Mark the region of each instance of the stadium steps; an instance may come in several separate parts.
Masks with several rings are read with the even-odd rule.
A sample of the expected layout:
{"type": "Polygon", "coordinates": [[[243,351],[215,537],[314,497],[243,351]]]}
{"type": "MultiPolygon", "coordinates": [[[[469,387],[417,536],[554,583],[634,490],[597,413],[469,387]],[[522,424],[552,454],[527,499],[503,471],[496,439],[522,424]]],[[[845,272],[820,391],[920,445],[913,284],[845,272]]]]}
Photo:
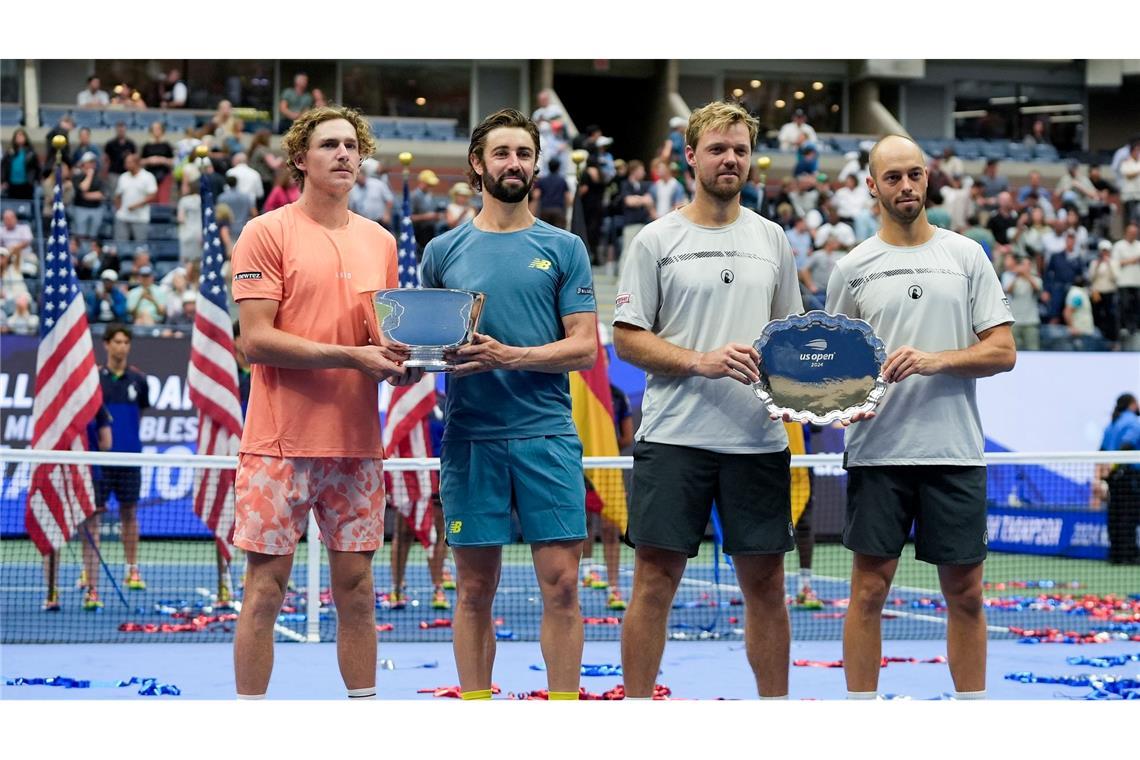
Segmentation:
{"type": "Polygon", "coordinates": [[[618,275],[605,274],[603,267],[593,267],[594,288],[599,321],[608,328],[612,325],[614,305],[618,284],[618,275]]]}

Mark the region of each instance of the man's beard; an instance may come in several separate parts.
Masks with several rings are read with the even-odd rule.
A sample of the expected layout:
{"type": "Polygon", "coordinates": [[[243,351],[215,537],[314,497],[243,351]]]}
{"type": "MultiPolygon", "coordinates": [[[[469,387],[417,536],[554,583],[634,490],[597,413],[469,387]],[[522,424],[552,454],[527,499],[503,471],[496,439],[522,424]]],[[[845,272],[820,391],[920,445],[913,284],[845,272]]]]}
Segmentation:
{"type": "Polygon", "coordinates": [[[498,180],[494,179],[489,172],[484,174],[482,182],[486,190],[497,200],[504,203],[513,204],[524,201],[528,197],[532,187],[534,179],[533,175],[528,179],[524,173],[505,174],[498,180]],[[508,177],[516,177],[523,180],[523,184],[516,186],[504,186],[501,181],[508,177]]]}
{"type": "Polygon", "coordinates": [[[902,209],[897,205],[897,201],[889,205],[883,204],[880,199],[880,204],[887,213],[896,221],[902,224],[911,224],[918,218],[925,208],[925,198],[920,196],[914,196],[914,200],[918,201],[914,204],[913,211],[906,211],[902,209]]]}
{"type": "Polygon", "coordinates": [[[711,183],[707,182],[704,177],[700,177],[700,182],[702,187],[707,193],[721,201],[730,201],[741,192],[744,182],[744,178],[737,176],[737,180],[731,187],[726,185],[720,185],[717,181],[720,177],[719,172],[713,179],[711,183]]]}

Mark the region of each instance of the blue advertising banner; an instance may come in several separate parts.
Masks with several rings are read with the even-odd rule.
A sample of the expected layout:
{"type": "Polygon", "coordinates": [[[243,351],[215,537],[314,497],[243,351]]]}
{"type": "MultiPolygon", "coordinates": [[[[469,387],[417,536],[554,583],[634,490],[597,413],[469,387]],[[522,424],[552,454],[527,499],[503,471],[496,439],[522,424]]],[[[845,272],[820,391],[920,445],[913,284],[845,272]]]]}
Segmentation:
{"type": "MultiPolygon", "coordinates": [[[[190,338],[155,338],[139,336],[133,339],[129,363],[147,376],[151,408],[144,412],[140,424],[140,437],[144,453],[193,454],[196,450],[198,415],[190,402],[185,380],[190,348],[190,338]]],[[[192,505],[193,471],[186,468],[142,467],[139,519],[140,531],[146,537],[209,537],[209,532],[194,513],[192,505]]],[[[5,335],[0,340],[0,438],[5,448],[27,448],[32,432],[31,420],[35,380],[36,337],[5,335]]],[[[24,534],[24,512],[32,465],[7,463],[4,468],[0,498],[0,533],[6,537],[24,534]]],[[[105,361],[104,342],[98,338],[94,341],[97,364],[105,361]]],[[[117,507],[112,497],[109,507],[113,515],[117,507]]]]}
{"type": "Polygon", "coordinates": [[[1106,511],[1078,510],[1066,511],[995,507],[991,505],[988,511],[988,545],[990,550],[1007,552],[1102,560],[1107,557],[1108,541],[1106,511]]]}

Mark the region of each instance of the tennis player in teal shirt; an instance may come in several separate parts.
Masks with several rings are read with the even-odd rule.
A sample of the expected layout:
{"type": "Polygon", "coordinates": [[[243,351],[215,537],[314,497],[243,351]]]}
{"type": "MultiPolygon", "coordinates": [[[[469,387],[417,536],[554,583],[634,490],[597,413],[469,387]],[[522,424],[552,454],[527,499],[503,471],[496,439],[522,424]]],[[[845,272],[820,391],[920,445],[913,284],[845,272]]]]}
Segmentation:
{"type": "Polygon", "coordinates": [[[527,203],[536,172],[540,136],[533,122],[515,109],[504,109],[486,118],[472,133],[468,156],[470,184],[482,192],[483,208],[473,220],[431,241],[424,252],[422,279],[424,287],[466,289],[487,294],[479,330],[472,343],[457,350],[451,358],[457,365],[448,391],[441,459],[441,494],[447,539],[453,550],[457,571],[458,602],[452,624],[455,655],[463,699],[490,699],[495,646],[492,604],[500,576],[502,546],[511,542],[511,509],[517,510],[525,541],[530,544],[543,602],[541,641],[551,699],[578,699],[584,630],[577,597],[577,571],[586,530],[582,448],[572,421],[568,372],[590,368],[596,359],[596,308],[588,256],[581,239],[534,218],[527,203]]]}

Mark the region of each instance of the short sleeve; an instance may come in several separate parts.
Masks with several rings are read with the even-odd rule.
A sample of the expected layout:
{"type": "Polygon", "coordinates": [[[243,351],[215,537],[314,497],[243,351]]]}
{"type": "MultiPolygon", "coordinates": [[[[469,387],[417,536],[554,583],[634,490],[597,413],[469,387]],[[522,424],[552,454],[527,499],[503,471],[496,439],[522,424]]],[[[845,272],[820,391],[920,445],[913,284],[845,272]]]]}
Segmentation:
{"type": "Polygon", "coordinates": [[[563,274],[558,293],[559,313],[562,317],[576,313],[597,311],[593,287],[592,274],[588,256],[583,242],[578,236],[573,236],[563,267],[563,274]]]}
{"type": "Polygon", "coordinates": [[[1008,299],[1005,295],[993,266],[980,245],[973,242],[970,246],[971,258],[967,270],[970,274],[971,319],[974,333],[978,334],[995,326],[1014,322],[1008,299]]]}
{"type": "Polygon", "coordinates": [[[772,235],[775,241],[779,263],[778,280],[773,295],[773,299],[770,314],[773,319],[781,319],[788,316],[801,314],[804,310],[800,291],[795,258],[786,235],[781,230],[772,235]]]}
{"type": "Polygon", "coordinates": [[[268,224],[256,219],[248,222],[234,248],[232,266],[233,275],[232,292],[234,300],[239,302],[245,299],[264,299],[281,301],[283,296],[283,284],[282,247],[280,241],[275,238],[268,224]]]}
{"type": "Polygon", "coordinates": [[[825,311],[830,314],[842,314],[854,319],[862,318],[857,300],[849,287],[841,265],[837,265],[833,269],[827,285],[825,311]]]}
{"type": "Polygon", "coordinates": [[[624,262],[616,296],[613,324],[623,323],[649,330],[655,324],[659,306],[660,290],[656,257],[648,244],[652,237],[643,230],[632,241],[628,250],[623,253],[624,262]]]}
{"type": "Polygon", "coordinates": [[[426,288],[439,288],[443,287],[438,271],[438,266],[437,262],[438,254],[438,246],[433,238],[425,247],[420,273],[421,285],[426,288]]]}

